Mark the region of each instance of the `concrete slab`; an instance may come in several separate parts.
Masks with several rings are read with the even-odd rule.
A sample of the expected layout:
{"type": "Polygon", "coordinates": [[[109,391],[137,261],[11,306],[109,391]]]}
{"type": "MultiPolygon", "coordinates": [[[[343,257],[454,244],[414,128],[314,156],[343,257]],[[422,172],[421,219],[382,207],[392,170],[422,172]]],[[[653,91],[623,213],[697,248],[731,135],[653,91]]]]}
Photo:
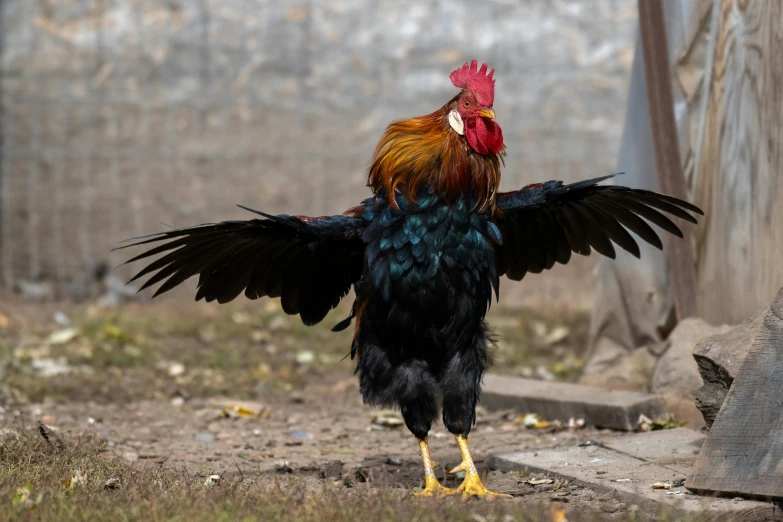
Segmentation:
{"type": "Polygon", "coordinates": [[[651,418],[661,417],[665,412],[664,400],[659,396],[636,392],[607,390],[602,388],[561,382],[544,381],[505,376],[487,375],[484,380],[481,404],[489,409],[514,409],[522,413],[535,413],[547,420],[556,420],[567,421],[571,417],[584,419],[588,425],[627,431],[635,430],[640,414],[651,418]]]}
{"type": "Polygon", "coordinates": [[[680,428],[619,437],[604,443],[492,455],[486,462],[491,469],[521,470],[529,474],[538,474],[561,480],[567,480],[642,508],[658,509],[663,505],[687,512],[708,512],[712,520],[770,521],[783,519],[780,509],[769,503],[697,496],[690,493],[681,485],[670,490],[651,489],[652,484],[658,482],[681,484],[692,467],[704,436],[684,428],[680,428]]]}

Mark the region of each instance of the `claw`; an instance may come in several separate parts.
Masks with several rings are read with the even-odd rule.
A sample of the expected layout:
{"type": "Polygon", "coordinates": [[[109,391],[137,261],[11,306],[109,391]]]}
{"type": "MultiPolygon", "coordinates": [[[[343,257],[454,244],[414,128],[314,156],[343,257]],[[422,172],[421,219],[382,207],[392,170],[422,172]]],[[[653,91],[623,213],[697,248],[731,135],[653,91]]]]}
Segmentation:
{"type": "Polygon", "coordinates": [[[455,495],[459,493],[456,489],[448,488],[443,486],[433,477],[425,477],[425,488],[420,492],[413,492],[412,495],[418,498],[446,498],[444,497],[455,495]]]}
{"type": "Polygon", "coordinates": [[[449,474],[453,474],[461,472],[467,472],[469,469],[469,464],[464,459],[460,464],[451,470],[450,469],[449,474]]]}
{"type": "Polygon", "coordinates": [[[513,498],[510,495],[492,492],[483,485],[477,471],[468,447],[467,439],[459,434],[456,439],[461,451],[463,458],[463,462],[449,473],[454,473],[465,470],[466,474],[464,481],[456,491],[462,494],[462,500],[467,500],[475,496],[490,501],[500,498],[505,499],[513,498]]]}
{"type": "Polygon", "coordinates": [[[456,491],[462,494],[462,500],[467,500],[475,496],[476,497],[490,501],[493,501],[497,499],[509,499],[513,498],[511,495],[493,492],[487,489],[482,483],[478,474],[467,474],[462,484],[456,491]]]}

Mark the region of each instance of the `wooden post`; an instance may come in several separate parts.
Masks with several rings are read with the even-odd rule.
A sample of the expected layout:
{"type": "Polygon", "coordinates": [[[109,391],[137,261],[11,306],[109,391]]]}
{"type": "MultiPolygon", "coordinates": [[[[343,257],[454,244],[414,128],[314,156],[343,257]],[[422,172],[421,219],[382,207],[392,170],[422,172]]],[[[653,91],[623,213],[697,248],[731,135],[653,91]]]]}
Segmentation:
{"type": "MultiPolygon", "coordinates": [[[[666,194],[688,201],[678,144],[677,128],[674,115],[671,72],[670,74],[665,22],[662,0],[638,0],[641,36],[653,140],[661,191],[666,194]]],[[[675,310],[678,321],[696,313],[696,280],[694,255],[689,226],[681,226],[685,239],[670,237],[667,246],[667,259],[672,283],[674,287],[675,310]]]]}

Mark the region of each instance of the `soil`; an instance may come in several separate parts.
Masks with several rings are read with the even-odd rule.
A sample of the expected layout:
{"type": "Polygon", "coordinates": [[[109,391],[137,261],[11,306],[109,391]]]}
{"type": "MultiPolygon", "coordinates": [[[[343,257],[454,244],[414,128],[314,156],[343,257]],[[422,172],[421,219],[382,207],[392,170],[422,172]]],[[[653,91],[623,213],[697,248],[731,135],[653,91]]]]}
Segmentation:
{"type": "MultiPolygon", "coordinates": [[[[105,441],[107,454],[130,462],[140,469],[172,468],[204,480],[211,475],[271,484],[299,483],[314,491],[329,488],[405,493],[423,486],[423,472],[416,441],[395,413],[389,414],[391,420],[375,422],[378,412],[362,403],[351,361],[338,361],[345,346],[327,346],[328,325],[299,336],[300,324],[284,322],[276,309],[241,305],[216,314],[215,308],[179,308],[172,313],[170,305],[130,305],[110,310],[86,310],[60,304],[44,306],[28,305],[0,308],[7,323],[3,338],[9,349],[5,395],[0,429],[34,428],[39,421],[72,440],[93,432],[105,441]],[[43,378],[33,372],[29,358],[36,350],[20,351],[19,346],[37,346],[61,326],[51,320],[57,312],[65,313],[82,333],[69,344],[53,344],[44,351],[47,359],[68,361],[70,373],[43,378]],[[318,359],[308,365],[297,361],[305,354],[331,352],[338,362],[318,359]],[[222,376],[217,386],[205,385],[203,375],[222,376]],[[178,359],[188,363],[184,375],[171,363],[178,359]],[[232,365],[215,357],[238,356],[232,365]],[[264,377],[257,377],[259,361],[264,365],[264,377]],[[165,318],[166,328],[153,320],[165,318]],[[187,325],[175,322],[187,316],[187,325]]],[[[576,444],[588,440],[602,440],[623,435],[589,427],[573,430],[564,427],[540,429],[524,428],[512,412],[491,412],[479,407],[470,442],[475,462],[489,489],[514,496],[509,502],[525,506],[556,502],[584,511],[602,512],[608,517],[626,518],[636,509],[577,485],[554,482],[530,485],[523,473],[489,470],[483,462],[492,453],[576,444]]],[[[457,487],[462,479],[445,472],[462,461],[454,439],[438,422],[430,433],[431,452],[440,465],[436,470],[444,486],[457,487]]],[[[508,321],[525,315],[518,311],[493,312],[497,325],[504,325],[508,338],[517,331],[513,346],[533,346],[531,328],[508,321]]],[[[503,357],[493,371],[513,373],[520,361],[538,360],[540,353],[570,353],[567,341],[559,352],[551,348],[521,357],[503,357]]],[[[571,333],[583,330],[582,318],[569,325],[571,333]]],[[[552,332],[555,324],[547,324],[546,332],[552,332]]]]}
{"type": "MultiPolygon", "coordinates": [[[[315,490],[328,486],[340,488],[400,488],[412,490],[423,486],[422,468],[415,439],[404,426],[383,426],[373,422],[373,410],[362,404],[355,378],[335,373],[308,385],[302,391],[284,396],[275,396],[263,403],[217,398],[164,401],[143,401],[121,405],[89,403],[31,404],[21,408],[17,423],[33,427],[39,420],[72,437],[92,431],[106,440],[108,453],[143,466],[177,468],[196,475],[247,476],[260,481],[280,482],[293,478],[303,480],[315,490]],[[266,412],[260,417],[244,417],[231,413],[233,407],[266,412]]],[[[524,482],[532,477],[486,469],[484,460],[490,453],[575,444],[583,441],[618,436],[607,431],[594,429],[541,431],[524,428],[509,420],[511,412],[488,412],[480,408],[470,441],[476,463],[489,489],[513,495],[513,502],[538,504],[542,501],[577,502],[583,507],[599,509],[607,513],[626,512],[628,507],[578,486],[555,484],[530,485],[524,482]]],[[[445,472],[460,463],[460,454],[452,437],[439,425],[429,433],[433,458],[441,464],[436,470],[444,486],[457,487],[461,480],[445,472]]]]}

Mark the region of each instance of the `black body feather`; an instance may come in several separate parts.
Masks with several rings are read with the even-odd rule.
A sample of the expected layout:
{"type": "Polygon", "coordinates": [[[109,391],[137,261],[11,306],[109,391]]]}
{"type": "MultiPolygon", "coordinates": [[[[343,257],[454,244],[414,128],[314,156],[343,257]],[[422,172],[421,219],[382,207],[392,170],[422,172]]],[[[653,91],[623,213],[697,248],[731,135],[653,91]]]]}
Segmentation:
{"type": "Polygon", "coordinates": [[[141,238],[122,248],[159,243],[128,262],[159,256],[130,281],[150,274],[142,289],[162,282],[155,295],[168,291],[190,277],[199,275],[197,298],[227,303],[243,292],[249,298],[280,297],[285,313],[299,314],[306,325],[318,323],[355,286],[356,298],[351,315],[333,329],[340,331],[357,321],[351,356],[356,358],[362,394],[366,402],[400,407],[408,427],[418,437],[425,437],[442,406],[444,423],[452,433],[467,435],[474,421],[481,379],[488,365],[490,341],[484,320],[493,293],[498,294],[500,275],[519,281],[529,272],[538,273],[569,261],[573,253],[587,255],[593,250],[614,259],[616,245],[639,258],[638,238],[660,249],[663,242],[646,220],[681,238],[681,230],[665,213],[696,224],[691,213],[702,214],[701,210],[687,202],[648,191],[598,184],[612,175],[567,185],[555,180],[497,196],[497,214],[476,211],[476,200],[467,194],[447,204],[427,188],[412,202],[398,195],[397,210],[380,193],[349,215],[315,218],[269,215],[256,211],[263,219],[225,222],[172,231],[141,238]]]}

